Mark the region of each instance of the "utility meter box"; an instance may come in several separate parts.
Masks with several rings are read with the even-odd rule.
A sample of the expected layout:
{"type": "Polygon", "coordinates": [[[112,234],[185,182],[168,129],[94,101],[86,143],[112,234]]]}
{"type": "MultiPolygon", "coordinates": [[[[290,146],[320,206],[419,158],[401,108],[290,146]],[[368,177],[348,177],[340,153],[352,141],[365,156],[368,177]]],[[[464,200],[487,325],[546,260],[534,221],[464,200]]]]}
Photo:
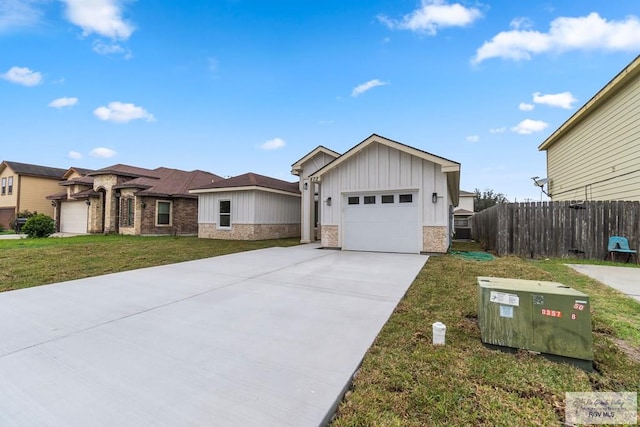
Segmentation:
{"type": "Polygon", "coordinates": [[[589,297],[585,294],[560,283],[543,281],[487,277],[478,277],[478,317],[482,342],[492,346],[507,347],[513,349],[524,349],[549,355],[551,359],[569,362],[591,372],[593,360],[591,318],[589,297]]]}

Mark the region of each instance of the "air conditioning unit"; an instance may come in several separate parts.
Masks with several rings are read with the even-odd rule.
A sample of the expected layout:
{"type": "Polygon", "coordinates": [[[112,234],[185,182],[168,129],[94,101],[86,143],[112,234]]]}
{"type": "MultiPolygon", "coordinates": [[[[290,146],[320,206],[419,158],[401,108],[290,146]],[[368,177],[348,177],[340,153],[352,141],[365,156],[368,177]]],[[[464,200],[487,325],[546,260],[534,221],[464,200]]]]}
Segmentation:
{"type": "Polygon", "coordinates": [[[591,318],[589,296],[570,287],[556,282],[489,277],[478,277],[478,317],[482,342],[493,348],[514,349],[522,349],[540,353],[553,360],[568,362],[587,371],[592,371],[593,359],[591,318]]]}

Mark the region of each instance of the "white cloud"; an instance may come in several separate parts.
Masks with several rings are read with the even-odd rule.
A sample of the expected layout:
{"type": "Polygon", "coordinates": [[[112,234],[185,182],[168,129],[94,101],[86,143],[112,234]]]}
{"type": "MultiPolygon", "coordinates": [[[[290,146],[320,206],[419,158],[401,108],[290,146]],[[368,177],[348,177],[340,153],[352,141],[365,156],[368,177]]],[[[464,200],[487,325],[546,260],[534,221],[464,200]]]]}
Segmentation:
{"type": "Polygon", "coordinates": [[[90,156],[100,158],[111,158],[117,155],[117,152],[111,149],[103,147],[98,147],[90,151],[90,156]]]}
{"type": "Polygon", "coordinates": [[[544,130],[548,127],[548,123],[539,120],[525,119],[515,126],[510,129],[516,133],[525,135],[530,134],[544,130]]]}
{"type": "Polygon", "coordinates": [[[76,160],[79,160],[83,158],[82,154],[76,151],[70,151],[67,156],[68,156],[68,158],[76,160]]]}
{"type": "Polygon", "coordinates": [[[532,28],[533,24],[531,20],[529,18],[523,17],[517,17],[519,18],[514,18],[510,23],[510,27],[513,29],[517,30],[528,29],[532,28]]]}
{"type": "Polygon", "coordinates": [[[26,86],[34,86],[40,84],[42,81],[42,74],[25,67],[20,67],[14,66],[5,73],[0,76],[2,78],[13,83],[20,84],[26,86]]]}
{"type": "Polygon", "coordinates": [[[524,111],[532,111],[535,107],[533,104],[525,103],[526,102],[521,102],[519,105],[519,110],[524,111]]]}
{"type": "Polygon", "coordinates": [[[61,97],[63,98],[58,98],[52,101],[47,105],[50,107],[57,108],[70,107],[76,105],[78,102],[78,98],[72,97],[71,98],[65,97],[61,97]]]}
{"type": "Polygon", "coordinates": [[[480,139],[481,138],[477,135],[469,135],[471,136],[467,136],[466,139],[469,143],[470,142],[474,143],[479,141],[480,139]]]}
{"type": "Polygon", "coordinates": [[[101,120],[119,123],[126,123],[133,120],[143,119],[149,122],[155,121],[154,116],[141,107],[135,105],[131,103],[111,102],[106,107],[104,106],[99,107],[94,110],[94,115],[101,120]]]}
{"type": "Polygon", "coordinates": [[[125,21],[122,16],[122,6],[123,0],[62,0],[66,5],[66,15],[70,22],[82,28],[84,37],[94,33],[115,40],[127,40],[131,35],[135,28],[131,23],[125,21]]]}
{"type": "Polygon", "coordinates": [[[267,141],[259,146],[260,149],[265,150],[267,151],[280,149],[285,147],[286,143],[283,139],[279,138],[274,138],[272,139],[267,141]]]}
{"type": "Polygon", "coordinates": [[[546,94],[542,95],[541,93],[537,92],[533,94],[533,102],[538,104],[542,104],[554,107],[558,107],[566,109],[570,109],[573,108],[573,103],[577,101],[577,100],[569,91],[555,94],[546,94]]]}
{"type": "Polygon", "coordinates": [[[465,7],[459,3],[450,4],[443,0],[422,0],[420,7],[408,14],[399,20],[391,19],[384,15],[379,15],[378,20],[392,29],[402,29],[431,35],[435,35],[440,28],[449,27],[463,27],[468,25],[483,16],[479,9],[465,7]]]}
{"type": "Polygon", "coordinates": [[[26,0],[0,0],[0,32],[9,31],[18,28],[33,26],[38,23],[43,13],[33,5],[38,2],[35,1],[26,0]]]}
{"type": "Polygon", "coordinates": [[[351,95],[352,97],[356,97],[366,92],[375,87],[380,86],[388,85],[390,83],[382,81],[381,81],[377,79],[374,79],[359,85],[353,89],[351,95]]]}
{"type": "Polygon", "coordinates": [[[118,44],[107,44],[99,40],[95,40],[92,47],[93,51],[101,55],[109,55],[122,54],[125,59],[129,59],[133,57],[131,50],[125,48],[118,44]]]}
{"type": "Polygon", "coordinates": [[[573,50],[636,51],[640,48],[640,20],[635,16],[631,15],[620,21],[608,21],[595,12],[583,17],[560,17],[553,20],[550,25],[549,31],[545,33],[529,29],[522,29],[517,27],[513,30],[500,32],[489,41],[485,42],[477,51],[471,62],[476,64],[491,58],[499,58],[515,60],[526,60],[531,59],[532,55],[548,52],[563,52],[573,50]]]}
{"type": "Polygon", "coordinates": [[[489,129],[489,132],[493,134],[498,134],[503,133],[506,131],[506,127],[500,127],[498,128],[493,128],[489,129]]]}

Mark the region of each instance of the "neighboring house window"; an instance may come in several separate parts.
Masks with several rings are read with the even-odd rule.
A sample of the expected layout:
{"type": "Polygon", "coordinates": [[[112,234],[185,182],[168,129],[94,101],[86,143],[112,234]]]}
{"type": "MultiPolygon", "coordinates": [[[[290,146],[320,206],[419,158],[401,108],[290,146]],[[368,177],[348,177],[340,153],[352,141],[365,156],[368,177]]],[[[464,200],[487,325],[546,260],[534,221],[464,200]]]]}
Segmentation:
{"type": "Polygon", "coordinates": [[[5,195],[6,193],[6,184],[7,180],[6,177],[3,177],[1,181],[1,190],[0,195],[5,195]]]}
{"type": "Polygon", "coordinates": [[[13,176],[9,176],[11,177],[8,177],[8,195],[11,195],[13,191],[13,176]]]}
{"type": "Polygon", "coordinates": [[[156,225],[171,225],[171,221],[172,201],[157,201],[156,210],[157,214],[157,218],[156,225]]]}
{"type": "Polygon", "coordinates": [[[121,227],[133,227],[134,225],[135,200],[135,198],[131,197],[121,198],[121,227]]]}
{"type": "Polygon", "coordinates": [[[219,227],[227,228],[231,227],[231,200],[219,200],[219,227]]]}

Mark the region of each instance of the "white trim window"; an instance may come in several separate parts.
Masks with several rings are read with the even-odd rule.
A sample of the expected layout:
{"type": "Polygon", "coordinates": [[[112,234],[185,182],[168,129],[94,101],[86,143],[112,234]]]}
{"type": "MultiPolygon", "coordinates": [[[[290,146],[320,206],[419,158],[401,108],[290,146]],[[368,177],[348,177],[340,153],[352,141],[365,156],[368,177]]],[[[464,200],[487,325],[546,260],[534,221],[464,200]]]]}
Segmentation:
{"type": "Polygon", "coordinates": [[[227,199],[222,199],[224,200],[219,200],[219,209],[218,228],[222,228],[227,229],[231,228],[231,200],[227,199]]]}
{"type": "Polygon", "coordinates": [[[6,177],[2,177],[1,182],[1,191],[0,195],[6,195],[6,187],[7,179],[6,177]]]}
{"type": "Polygon", "coordinates": [[[13,176],[9,176],[8,179],[8,189],[7,193],[8,195],[12,195],[13,191],[13,176]]]}
{"type": "Polygon", "coordinates": [[[172,226],[172,201],[158,200],[156,203],[156,226],[172,226]]]}

